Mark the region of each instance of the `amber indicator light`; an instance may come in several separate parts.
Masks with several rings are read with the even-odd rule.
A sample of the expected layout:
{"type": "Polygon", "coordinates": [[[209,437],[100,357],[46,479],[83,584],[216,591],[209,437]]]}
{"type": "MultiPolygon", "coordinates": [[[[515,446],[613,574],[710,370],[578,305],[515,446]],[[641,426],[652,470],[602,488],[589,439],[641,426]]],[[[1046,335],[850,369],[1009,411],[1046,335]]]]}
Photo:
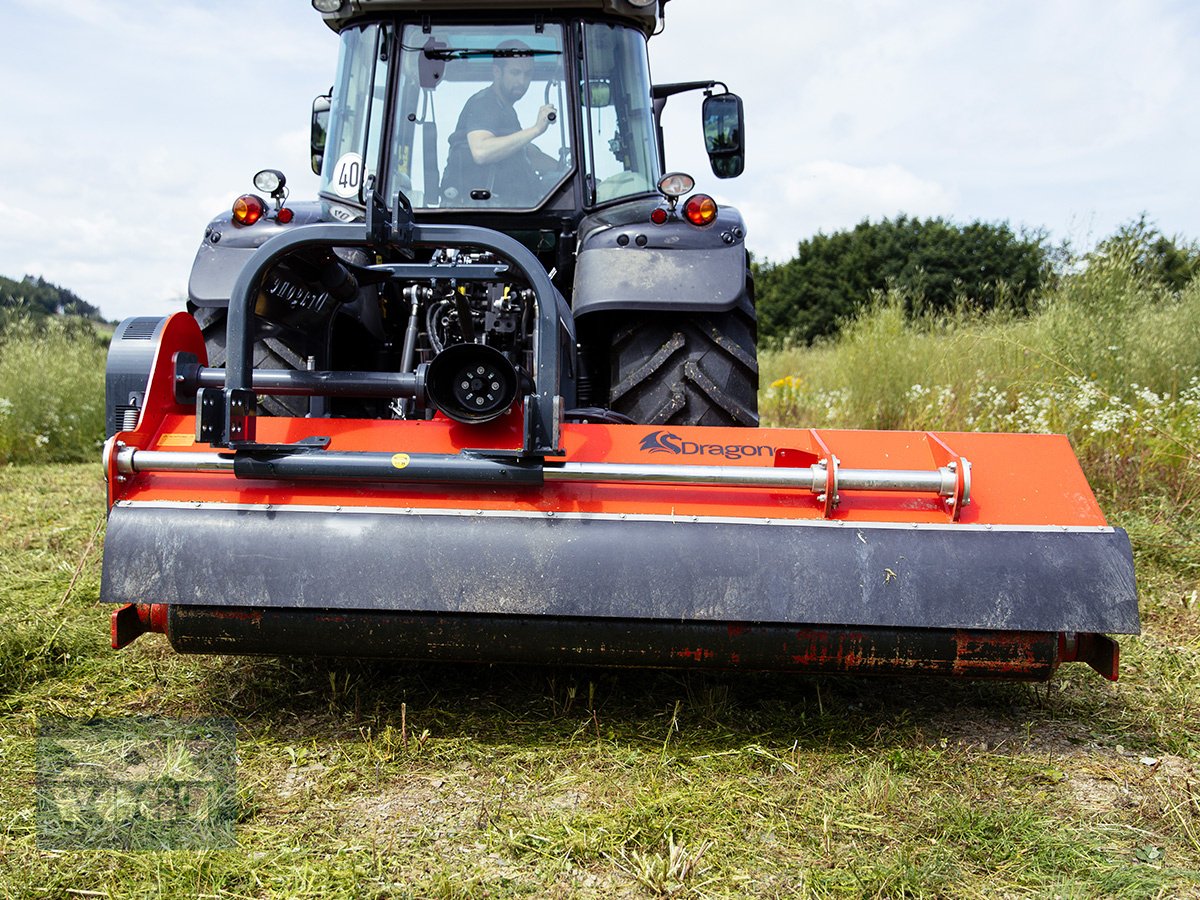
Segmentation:
{"type": "Polygon", "coordinates": [[[697,226],[705,226],[712,223],[717,217],[717,205],[711,197],[703,194],[695,194],[687,200],[684,207],[684,214],[691,223],[697,226]]]}
{"type": "Polygon", "coordinates": [[[232,210],[234,222],[241,225],[253,225],[262,218],[266,211],[266,206],[263,200],[255,195],[245,194],[235,200],[232,210]]]}

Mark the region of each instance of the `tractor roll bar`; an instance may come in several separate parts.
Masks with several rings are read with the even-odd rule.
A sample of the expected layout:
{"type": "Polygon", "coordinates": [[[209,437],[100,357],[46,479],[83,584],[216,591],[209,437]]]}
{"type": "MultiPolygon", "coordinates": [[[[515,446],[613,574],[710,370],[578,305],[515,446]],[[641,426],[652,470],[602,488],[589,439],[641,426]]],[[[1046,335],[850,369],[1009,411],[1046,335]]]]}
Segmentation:
{"type": "MultiPolygon", "coordinates": [[[[253,311],[265,271],[287,254],[306,247],[330,246],[382,249],[386,247],[474,247],[493,252],[511,263],[534,291],[537,309],[534,335],[536,372],[534,392],[524,397],[525,421],[523,451],[525,456],[542,457],[559,453],[559,381],[560,367],[556,294],[548,276],[532,252],[508,235],[476,226],[433,224],[418,224],[406,218],[394,229],[389,215],[369,203],[367,224],[317,224],[300,226],[272,238],[259,247],[239,275],[231,293],[227,317],[227,357],[224,387],[201,387],[197,393],[197,416],[204,420],[209,442],[215,446],[251,449],[254,445],[254,412],[256,401],[252,371],[253,311]]],[[[465,278],[478,277],[477,266],[430,262],[396,265],[394,274],[410,279],[452,280],[460,268],[465,278]]],[[[409,214],[398,201],[398,219],[409,214]]]]}

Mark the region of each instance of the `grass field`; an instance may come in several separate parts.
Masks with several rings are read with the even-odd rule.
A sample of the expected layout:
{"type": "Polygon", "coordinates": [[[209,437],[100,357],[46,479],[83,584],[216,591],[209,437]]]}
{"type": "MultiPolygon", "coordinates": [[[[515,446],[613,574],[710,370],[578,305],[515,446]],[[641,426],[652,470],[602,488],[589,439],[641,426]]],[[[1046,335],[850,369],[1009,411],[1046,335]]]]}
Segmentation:
{"type": "MultiPolygon", "coordinates": [[[[763,410],[773,421],[816,425],[1063,430],[1069,434],[1113,523],[1129,529],[1136,550],[1144,634],[1122,640],[1122,680],[1113,686],[1082,666],[1067,666],[1047,685],[659,673],[176,656],[153,634],[117,654],[108,648],[108,610],[97,603],[105,499],[98,463],[46,463],[47,431],[38,465],[0,466],[0,895],[18,897],[200,896],[217,897],[1200,897],[1200,474],[1197,470],[1200,289],[1168,296],[1118,263],[1068,280],[1034,317],[907,322],[886,302],[832,345],[765,355],[763,410]],[[164,851],[64,850],[39,846],[35,783],[38,722],[130,717],[229,718],[237,725],[236,847],[164,851]]],[[[35,383],[0,364],[0,395],[30,411],[35,383]]],[[[62,357],[39,347],[47,366],[62,357]]],[[[73,450],[87,458],[91,436],[73,450]]]]}

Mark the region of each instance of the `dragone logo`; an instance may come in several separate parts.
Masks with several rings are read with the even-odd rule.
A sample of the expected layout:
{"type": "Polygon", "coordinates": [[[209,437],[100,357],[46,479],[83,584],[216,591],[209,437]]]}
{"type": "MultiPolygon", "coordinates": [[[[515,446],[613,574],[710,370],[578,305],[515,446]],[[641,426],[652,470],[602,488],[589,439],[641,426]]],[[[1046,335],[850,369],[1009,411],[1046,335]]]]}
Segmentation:
{"type": "Polygon", "coordinates": [[[639,449],[652,453],[666,453],[689,456],[695,455],[720,457],[731,460],[755,457],[773,457],[776,450],[774,446],[749,444],[706,444],[684,439],[672,432],[657,431],[644,435],[639,449]]]}

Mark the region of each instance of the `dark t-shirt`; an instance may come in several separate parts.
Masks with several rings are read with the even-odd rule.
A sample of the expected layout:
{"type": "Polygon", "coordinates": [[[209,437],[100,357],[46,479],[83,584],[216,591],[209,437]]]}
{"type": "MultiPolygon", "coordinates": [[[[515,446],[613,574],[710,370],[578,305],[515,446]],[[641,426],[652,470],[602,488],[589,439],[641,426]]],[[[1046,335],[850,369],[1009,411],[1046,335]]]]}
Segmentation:
{"type": "Polygon", "coordinates": [[[500,138],[521,131],[521,125],[513,107],[502,102],[490,85],[473,95],[463,107],[455,130],[449,137],[450,150],[442,187],[446,205],[471,205],[471,191],[485,190],[491,192],[491,205],[525,205],[535,200],[536,177],[524,148],[495,163],[480,165],[473,160],[466,137],[472,131],[486,131],[500,138]]]}

